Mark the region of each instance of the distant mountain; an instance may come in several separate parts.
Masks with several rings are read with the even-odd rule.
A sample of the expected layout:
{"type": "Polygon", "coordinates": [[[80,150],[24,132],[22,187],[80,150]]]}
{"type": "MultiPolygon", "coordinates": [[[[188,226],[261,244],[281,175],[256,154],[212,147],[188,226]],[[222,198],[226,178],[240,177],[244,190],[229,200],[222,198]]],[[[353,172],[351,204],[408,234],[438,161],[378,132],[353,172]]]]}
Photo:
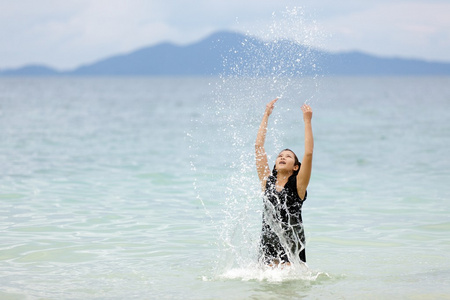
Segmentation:
{"type": "Polygon", "coordinates": [[[51,68],[45,66],[37,65],[29,65],[16,69],[14,69],[0,70],[0,76],[52,76],[57,75],[60,73],[59,72],[51,68]]]}
{"type": "Polygon", "coordinates": [[[198,42],[185,46],[180,46],[170,43],[165,43],[145,48],[126,54],[111,57],[67,71],[57,71],[44,66],[27,66],[17,69],[0,71],[0,76],[185,76],[231,75],[250,76],[278,76],[333,75],[450,75],[450,63],[440,62],[429,62],[415,59],[393,58],[386,58],[374,56],[358,52],[332,53],[304,46],[288,40],[280,40],[267,42],[253,37],[231,32],[218,32],[198,42]]]}
{"type": "Polygon", "coordinates": [[[346,52],[348,53],[326,54],[323,62],[326,66],[326,71],[328,74],[339,75],[397,75],[401,76],[414,75],[450,75],[450,63],[444,62],[432,62],[416,59],[394,58],[386,58],[374,56],[358,52],[346,52]]]}

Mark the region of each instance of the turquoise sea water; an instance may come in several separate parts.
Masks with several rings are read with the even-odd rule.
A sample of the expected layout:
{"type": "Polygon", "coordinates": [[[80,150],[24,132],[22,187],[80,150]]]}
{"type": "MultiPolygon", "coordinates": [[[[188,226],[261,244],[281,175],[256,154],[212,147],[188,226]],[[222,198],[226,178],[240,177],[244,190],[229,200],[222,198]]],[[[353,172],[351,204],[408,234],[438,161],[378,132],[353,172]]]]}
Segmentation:
{"type": "Polygon", "coordinates": [[[0,86],[0,299],[341,299],[450,299],[450,158],[450,77],[338,77],[333,78],[265,79],[182,78],[1,78],[0,86]],[[313,124],[315,147],[312,177],[303,211],[308,268],[275,270],[260,269],[255,263],[260,229],[262,203],[254,164],[253,145],[265,103],[281,95],[270,121],[266,147],[272,162],[278,150],[289,147],[302,156],[303,130],[300,107],[306,99],[314,109],[313,124]]]}

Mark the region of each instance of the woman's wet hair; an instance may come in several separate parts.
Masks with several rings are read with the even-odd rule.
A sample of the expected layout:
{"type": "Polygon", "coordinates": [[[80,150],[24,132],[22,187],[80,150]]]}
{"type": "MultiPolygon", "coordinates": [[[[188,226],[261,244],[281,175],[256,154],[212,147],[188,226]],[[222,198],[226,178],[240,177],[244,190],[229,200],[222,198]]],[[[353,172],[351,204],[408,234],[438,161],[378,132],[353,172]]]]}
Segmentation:
{"type": "MultiPolygon", "coordinates": [[[[294,166],[299,166],[299,168],[293,172],[292,176],[296,176],[298,173],[300,169],[301,165],[298,158],[294,152],[290,149],[286,148],[279,152],[279,154],[280,154],[285,151],[291,151],[289,152],[293,153],[295,162],[294,161],[294,166]]],[[[275,164],[272,171],[272,175],[276,177],[277,175],[276,164],[275,164]]]]}

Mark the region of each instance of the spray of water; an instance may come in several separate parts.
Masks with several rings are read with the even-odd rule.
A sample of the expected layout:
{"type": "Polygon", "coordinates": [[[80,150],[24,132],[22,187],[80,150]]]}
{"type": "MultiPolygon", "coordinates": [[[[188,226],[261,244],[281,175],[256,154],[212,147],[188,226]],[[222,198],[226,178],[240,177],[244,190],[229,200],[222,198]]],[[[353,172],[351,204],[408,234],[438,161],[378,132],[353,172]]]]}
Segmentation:
{"type": "MultiPolygon", "coordinates": [[[[213,114],[218,130],[212,142],[223,146],[223,152],[214,154],[226,159],[226,178],[219,178],[216,184],[220,185],[220,213],[216,215],[210,213],[206,203],[199,197],[218,233],[218,265],[214,277],[249,280],[262,280],[277,281],[297,279],[315,280],[320,273],[311,271],[297,256],[304,246],[302,241],[297,241],[292,245],[292,239],[286,239],[286,229],[278,232],[281,242],[285,244],[287,249],[294,249],[289,254],[291,265],[277,268],[269,267],[258,262],[258,258],[261,229],[261,218],[263,210],[262,195],[255,170],[254,143],[259,124],[267,102],[277,97],[283,102],[272,114],[270,128],[266,141],[266,149],[270,162],[273,154],[277,153],[286,139],[286,130],[293,130],[289,116],[292,111],[298,118],[301,104],[307,101],[312,102],[318,89],[318,67],[315,62],[318,52],[311,47],[314,39],[320,37],[316,26],[307,25],[303,10],[295,7],[272,15],[272,24],[254,35],[248,34],[238,49],[230,49],[230,55],[223,58],[224,71],[215,86],[214,101],[209,109],[213,114]],[[262,37],[262,41],[253,37],[262,37]]],[[[274,228],[278,222],[273,220],[274,228]]]]}

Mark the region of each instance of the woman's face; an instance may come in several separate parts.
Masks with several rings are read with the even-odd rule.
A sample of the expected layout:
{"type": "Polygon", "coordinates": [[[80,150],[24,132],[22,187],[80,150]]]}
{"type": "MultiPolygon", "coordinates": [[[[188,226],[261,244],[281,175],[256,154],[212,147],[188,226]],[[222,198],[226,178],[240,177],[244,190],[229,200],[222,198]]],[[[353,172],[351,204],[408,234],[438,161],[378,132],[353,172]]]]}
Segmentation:
{"type": "Polygon", "coordinates": [[[275,163],[277,171],[288,171],[288,172],[297,170],[299,166],[295,164],[295,157],[294,153],[288,150],[283,150],[278,156],[275,163]]]}

